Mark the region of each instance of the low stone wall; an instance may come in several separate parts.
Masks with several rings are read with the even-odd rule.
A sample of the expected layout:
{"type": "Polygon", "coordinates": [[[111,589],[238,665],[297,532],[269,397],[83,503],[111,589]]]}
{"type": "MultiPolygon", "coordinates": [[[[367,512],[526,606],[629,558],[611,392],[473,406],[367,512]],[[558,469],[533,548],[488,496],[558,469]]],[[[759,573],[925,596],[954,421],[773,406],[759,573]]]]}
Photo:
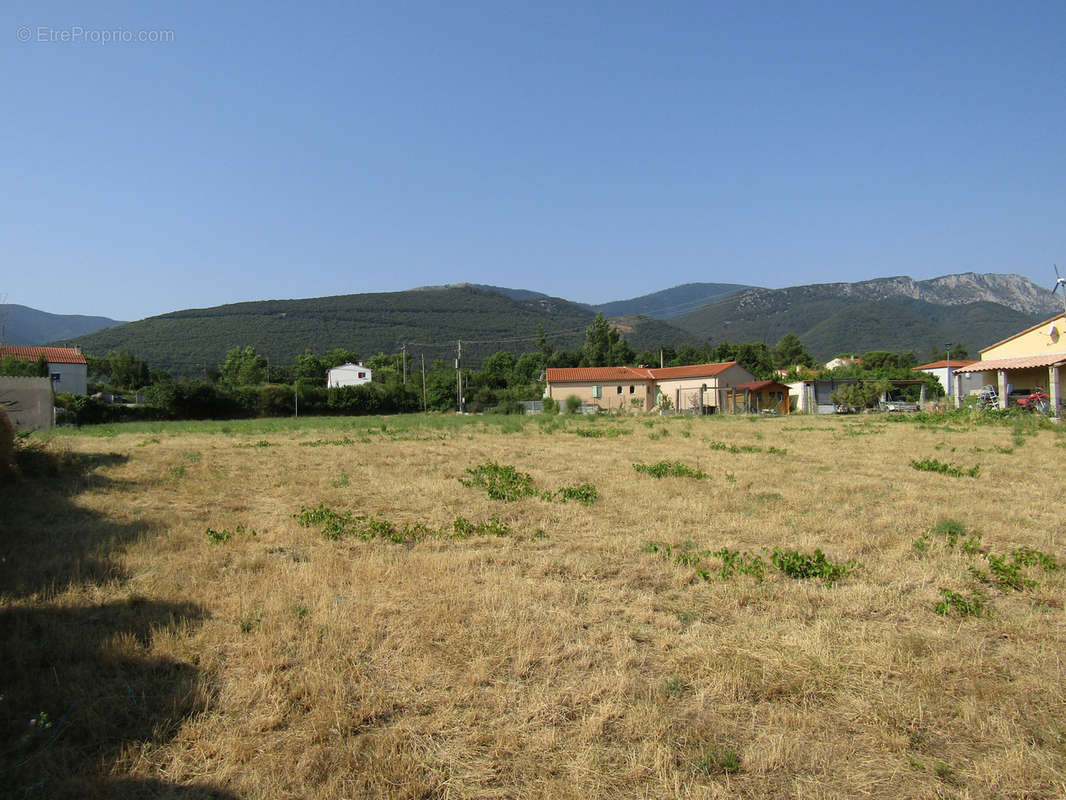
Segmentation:
{"type": "Polygon", "coordinates": [[[16,431],[30,429],[47,429],[52,427],[54,398],[50,379],[45,377],[20,377],[0,376],[0,401],[16,431]]]}

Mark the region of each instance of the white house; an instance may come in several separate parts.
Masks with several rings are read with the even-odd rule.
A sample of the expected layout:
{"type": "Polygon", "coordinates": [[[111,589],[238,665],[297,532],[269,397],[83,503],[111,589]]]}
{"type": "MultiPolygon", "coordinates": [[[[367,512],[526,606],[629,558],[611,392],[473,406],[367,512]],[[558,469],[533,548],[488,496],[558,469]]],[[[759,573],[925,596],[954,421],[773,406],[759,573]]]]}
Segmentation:
{"type": "Polygon", "coordinates": [[[42,359],[47,363],[48,377],[50,377],[55,393],[87,394],[87,361],[79,348],[46,347],[40,346],[0,346],[0,359],[12,357],[25,361],[36,362],[42,359]]]}
{"type": "Polygon", "coordinates": [[[329,369],[327,375],[327,386],[331,388],[347,386],[355,386],[371,382],[371,370],[360,362],[355,364],[348,363],[329,369]]]}
{"type": "Polygon", "coordinates": [[[959,371],[977,362],[971,360],[954,359],[950,361],[941,360],[914,367],[914,369],[934,375],[945,389],[945,392],[949,398],[953,398],[957,388],[964,397],[974,391],[980,390],[983,384],[983,376],[979,373],[963,373],[959,371]],[[956,386],[957,382],[954,378],[958,378],[961,382],[956,386]]]}

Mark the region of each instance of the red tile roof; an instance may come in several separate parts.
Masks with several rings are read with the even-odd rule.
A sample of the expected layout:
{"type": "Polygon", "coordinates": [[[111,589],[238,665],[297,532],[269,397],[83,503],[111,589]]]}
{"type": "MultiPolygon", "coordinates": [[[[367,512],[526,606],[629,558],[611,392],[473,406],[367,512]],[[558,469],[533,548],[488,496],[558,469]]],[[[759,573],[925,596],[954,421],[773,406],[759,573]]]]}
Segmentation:
{"type": "MultiPolygon", "coordinates": [[[[922,370],[946,368],[949,364],[948,360],[941,360],[914,367],[912,368],[916,370],[922,370]]],[[[952,359],[950,362],[951,367],[958,367],[967,366],[976,362],[974,360],[962,359],[952,359]]]]}
{"type": "Polygon", "coordinates": [[[1051,353],[1053,354],[1035,355],[982,360],[956,371],[962,373],[971,373],[1000,370],[1025,369],[1066,365],[1066,353],[1051,353]]]}
{"type": "Polygon", "coordinates": [[[650,370],[654,378],[661,380],[670,379],[704,377],[717,375],[736,365],[736,361],[704,364],[675,367],[660,368],[650,370]]]}
{"type": "Polygon", "coordinates": [[[706,377],[718,375],[738,362],[727,362],[663,368],[631,367],[590,367],[568,368],[550,368],[546,370],[546,380],[550,383],[581,382],[601,381],[605,382],[618,381],[643,381],[706,377]]]}
{"type": "Polygon", "coordinates": [[[11,356],[23,360],[36,361],[43,357],[47,363],[87,364],[84,356],[78,349],[72,348],[29,346],[5,346],[0,349],[0,358],[11,356]]]}
{"type": "Polygon", "coordinates": [[[649,368],[618,367],[580,367],[578,368],[547,368],[546,373],[546,380],[550,383],[572,382],[615,381],[646,381],[654,379],[649,368]]]}

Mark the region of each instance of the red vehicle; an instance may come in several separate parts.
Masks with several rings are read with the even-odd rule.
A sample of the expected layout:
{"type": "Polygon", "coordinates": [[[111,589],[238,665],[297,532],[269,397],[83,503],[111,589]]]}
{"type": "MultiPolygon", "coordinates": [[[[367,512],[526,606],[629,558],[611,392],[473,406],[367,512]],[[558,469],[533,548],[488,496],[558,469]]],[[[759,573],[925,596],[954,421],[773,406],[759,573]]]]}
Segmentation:
{"type": "Polygon", "coordinates": [[[1042,387],[1037,387],[1028,396],[1016,399],[1019,407],[1026,410],[1047,414],[1050,409],[1050,397],[1042,387]]]}

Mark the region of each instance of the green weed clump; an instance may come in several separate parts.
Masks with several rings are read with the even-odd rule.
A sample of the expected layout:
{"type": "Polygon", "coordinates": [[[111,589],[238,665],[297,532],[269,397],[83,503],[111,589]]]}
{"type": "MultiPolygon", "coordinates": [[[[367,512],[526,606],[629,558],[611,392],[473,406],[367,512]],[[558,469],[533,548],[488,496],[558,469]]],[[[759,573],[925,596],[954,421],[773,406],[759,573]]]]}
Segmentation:
{"type": "Polygon", "coordinates": [[[991,612],[982,593],[976,591],[968,598],[961,594],[950,589],[943,588],[939,591],[942,598],[933,608],[938,615],[946,616],[954,612],[962,616],[989,616],[991,612]]]}
{"type": "Polygon", "coordinates": [[[453,531],[456,538],[468,538],[472,536],[490,536],[503,537],[511,535],[511,530],[507,524],[499,519],[496,515],[492,515],[488,521],[472,522],[461,516],[456,517],[453,526],[453,531]]]}
{"type": "Polygon", "coordinates": [[[679,461],[670,462],[665,460],[652,464],[634,463],[633,468],[638,472],[650,475],[655,478],[672,477],[687,477],[699,479],[703,479],[709,476],[699,468],[694,469],[679,461]]]}
{"type": "Polygon", "coordinates": [[[708,751],[704,753],[693,762],[693,769],[695,773],[707,775],[724,774],[733,774],[740,771],[741,763],[740,758],[735,749],[729,748],[719,751],[715,746],[708,751]]]}
{"type": "Polygon", "coordinates": [[[919,557],[926,555],[930,550],[932,543],[936,541],[943,541],[949,549],[954,549],[957,545],[965,553],[972,556],[980,553],[982,534],[976,531],[970,532],[959,522],[952,520],[945,520],[938,523],[912,543],[912,551],[919,557]]]}
{"type": "Polygon", "coordinates": [[[245,528],[243,525],[237,525],[232,531],[225,528],[218,530],[208,527],[205,531],[209,541],[213,544],[222,544],[237,536],[248,536],[255,537],[257,534],[255,530],[245,528]]]}
{"type": "Polygon", "coordinates": [[[764,576],[766,566],[761,556],[751,554],[747,552],[734,551],[724,547],[720,550],[713,554],[723,562],[719,572],[719,577],[725,580],[730,578],[736,573],[749,575],[761,582],[764,576]]]}
{"type": "Polygon", "coordinates": [[[606,428],[577,428],[573,431],[577,436],[585,438],[615,438],[629,433],[629,429],[618,427],[608,427],[606,428]]]}
{"type": "Polygon", "coordinates": [[[563,503],[573,501],[588,505],[592,505],[598,497],[598,491],[594,485],[586,483],[571,487],[565,487],[558,489],[553,498],[563,503]]]}
{"type": "Polygon", "coordinates": [[[588,505],[593,504],[599,495],[595,486],[586,483],[571,487],[563,487],[555,491],[536,489],[533,485],[532,476],[527,473],[521,472],[511,465],[501,465],[491,461],[465,470],[470,478],[458,477],[459,482],[465,486],[485,488],[490,498],[511,501],[524,497],[535,496],[547,502],[559,502],[564,503],[573,501],[588,505]]]}
{"type": "Polygon", "coordinates": [[[787,455],[787,449],[774,446],[770,446],[764,450],[763,447],[756,445],[737,445],[713,440],[708,442],[708,446],[713,450],[727,452],[732,454],[749,453],[759,453],[764,452],[768,454],[781,455],[787,455]]]}
{"type": "MultiPolygon", "coordinates": [[[[294,517],[302,527],[319,527],[324,537],[333,540],[348,538],[358,538],[367,541],[378,539],[398,544],[411,544],[428,540],[466,539],[472,537],[505,537],[515,535],[510,526],[494,514],[486,521],[472,521],[458,515],[449,529],[437,529],[420,522],[404,523],[401,527],[389,521],[362,515],[353,515],[351,511],[337,512],[322,504],[313,508],[304,507],[294,517]]],[[[543,531],[538,531],[532,538],[543,538],[543,531]]]]}
{"type": "Polygon", "coordinates": [[[533,486],[532,476],[527,473],[521,472],[511,465],[501,465],[490,461],[465,470],[470,478],[459,477],[459,482],[468,487],[474,486],[484,488],[487,492],[490,498],[511,501],[524,497],[539,494],[533,486]]]}
{"type": "Polygon", "coordinates": [[[840,579],[844,577],[856,566],[854,562],[850,561],[843,564],[836,564],[828,560],[820,549],[816,549],[812,555],[805,554],[795,550],[787,550],[774,547],[771,556],[771,561],[779,570],[790,577],[798,579],[818,578],[824,581],[827,587],[832,585],[840,579]]]}
{"type": "Polygon", "coordinates": [[[922,460],[912,460],[909,465],[916,470],[934,472],[948,475],[954,477],[966,477],[977,478],[981,467],[977,465],[967,469],[951,462],[942,462],[937,459],[924,459],[922,460]]]}

